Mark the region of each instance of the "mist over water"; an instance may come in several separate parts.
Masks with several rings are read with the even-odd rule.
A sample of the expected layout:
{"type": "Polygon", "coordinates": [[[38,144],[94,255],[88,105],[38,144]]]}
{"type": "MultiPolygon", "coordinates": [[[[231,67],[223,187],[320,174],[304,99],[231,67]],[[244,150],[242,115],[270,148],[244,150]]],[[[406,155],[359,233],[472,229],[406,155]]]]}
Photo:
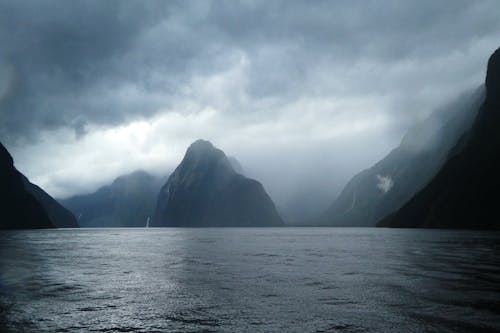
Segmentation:
{"type": "Polygon", "coordinates": [[[329,332],[443,332],[500,331],[499,301],[500,297],[500,234],[464,231],[369,229],[280,228],[273,229],[101,229],[13,231],[0,234],[0,332],[329,332]]]}

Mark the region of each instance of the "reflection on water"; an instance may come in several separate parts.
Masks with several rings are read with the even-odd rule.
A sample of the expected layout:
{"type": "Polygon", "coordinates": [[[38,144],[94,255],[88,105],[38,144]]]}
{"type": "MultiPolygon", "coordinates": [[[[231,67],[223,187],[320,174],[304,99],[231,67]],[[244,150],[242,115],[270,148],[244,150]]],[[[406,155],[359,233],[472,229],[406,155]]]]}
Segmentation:
{"type": "Polygon", "coordinates": [[[500,332],[500,234],[464,231],[298,228],[272,229],[104,229],[15,231],[0,233],[0,332],[14,332],[314,332],[500,332]]]}

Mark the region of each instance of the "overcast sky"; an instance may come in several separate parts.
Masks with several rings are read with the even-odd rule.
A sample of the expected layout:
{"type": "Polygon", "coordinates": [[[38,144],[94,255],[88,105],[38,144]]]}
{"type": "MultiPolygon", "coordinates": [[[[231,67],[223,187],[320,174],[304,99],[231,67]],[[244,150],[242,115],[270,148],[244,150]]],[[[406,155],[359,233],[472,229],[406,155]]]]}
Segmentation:
{"type": "Polygon", "coordinates": [[[160,174],[167,174],[179,163],[188,145],[197,138],[207,139],[240,161],[247,174],[260,180],[278,202],[296,189],[323,185],[334,195],[350,176],[375,162],[396,146],[409,126],[466,90],[483,82],[487,57],[500,45],[500,6],[498,1],[268,1],[0,1],[0,139],[13,154],[18,169],[57,198],[90,191],[122,174],[141,169],[160,174]]]}

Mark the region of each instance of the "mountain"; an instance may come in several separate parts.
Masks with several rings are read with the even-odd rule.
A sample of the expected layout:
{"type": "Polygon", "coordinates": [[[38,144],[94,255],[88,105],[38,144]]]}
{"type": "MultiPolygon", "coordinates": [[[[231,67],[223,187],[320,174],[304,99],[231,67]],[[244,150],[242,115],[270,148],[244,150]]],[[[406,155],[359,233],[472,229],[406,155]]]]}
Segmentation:
{"type": "Polygon", "coordinates": [[[284,223],[277,212],[274,204],[259,182],[245,177],[235,171],[230,161],[222,151],[216,148],[208,141],[198,140],[189,147],[182,161],[162,188],[158,197],[154,226],[199,227],[249,227],[280,226],[284,223]]]}
{"type": "Polygon", "coordinates": [[[14,162],[10,154],[4,146],[0,142],[0,229],[22,229],[45,228],[50,228],[54,227],[42,206],[25,188],[23,179],[24,177],[14,166],[14,162]]]}
{"type": "Polygon", "coordinates": [[[234,157],[232,156],[228,156],[228,159],[234,171],[239,174],[244,175],[244,171],[242,166],[240,162],[234,157]]]}
{"type": "Polygon", "coordinates": [[[60,201],[78,217],[78,222],[81,227],[144,227],[149,217],[153,217],[156,199],[164,179],[155,177],[143,171],[137,171],[133,173],[119,177],[110,185],[102,187],[92,194],[74,196],[60,201]]]}
{"type": "Polygon", "coordinates": [[[462,136],[456,145],[450,152],[447,161],[431,182],[402,207],[381,221],[378,226],[403,227],[459,228],[484,229],[500,229],[500,209],[498,209],[500,180],[500,48],[493,53],[488,62],[486,78],[486,99],[480,107],[479,112],[470,131],[462,136]]]}
{"type": "Polygon", "coordinates": [[[382,218],[400,207],[429,182],[446,160],[449,151],[457,141],[471,126],[477,113],[477,109],[484,99],[484,87],[482,86],[473,92],[465,93],[449,105],[432,113],[430,117],[421,122],[408,131],[399,146],[390,152],[387,156],[370,168],[359,173],[349,181],[339,196],[328,209],[319,220],[319,224],[333,226],[374,226],[382,218]]]}
{"type": "Polygon", "coordinates": [[[60,228],[78,228],[79,226],[75,217],[72,213],[38,186],[32,183],[24,176],[22,176],[25,189],[40,203],[46,212],[51,222],[55,227],[60,228]]]}

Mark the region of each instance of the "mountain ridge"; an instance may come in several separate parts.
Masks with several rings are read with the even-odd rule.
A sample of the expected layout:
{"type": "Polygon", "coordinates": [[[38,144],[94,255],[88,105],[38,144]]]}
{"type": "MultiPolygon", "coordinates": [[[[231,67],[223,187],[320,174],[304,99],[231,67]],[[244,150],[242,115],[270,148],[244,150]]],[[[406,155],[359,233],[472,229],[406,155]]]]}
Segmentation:
{"type": "Polygon", "coordinates": [[[423,121],[410,128],[401,141],[400,145],[371,167],[364,170],[352,177],[340,194],[318,220],[320,225],[331,226],[375,226],[379,220],[402,205],[429,182],[446,160],[449,152],[458,139],[471,127],[476,113],[477,107],[484,99],[484,87],[480,86],[476,90],[462,94],[459,98],[444,107],[438,109],[423,121]]]}
{"type": "Polygon", "coordinates": [[[35,199],[41,203],[53,225],[58,228],[79,228],[76,217],[65,207],[47,193],[39,186],[30,182],[28,178],[23,175],[23,181],[25,188],[35,199]]]}
{"type": "Polygon", "coordinates": [[[17,170],[14,165],[14,160],[2,143],[0,143],[0,212],[1,216],[0,221],[0,229],[29,229],[50,228],[54,227],[47,213],[43,208],[40,202],[37,201],[34,196],[27,191],[23,179],[24,175],[17,170]]]}
{"type": "Polygon", "coordinates": [[[399,209],[378,222],[378,226],[399,227],[492,229],[500,229],[500,214],[497,207],[498,195],[497,191],[500,186],[500,178],[497,173],[500,168],[500,134],[498,128],[500,124],[500,47],[489,57],[485,82],[486,90],[486,99],[480,107],[479,112],[470,131],[464,134],[450,152],[448,160],[429,184],[414,196],[399,209]]]}
{"type": "Polygon", "coordinates": [[[123,175],[116,178],[108,185],[102,186],[92,193],[72,196],[72,197],[59,200],[78,217],[79,224],[83,227],[145,227],[148,217],[153,218],[156,199],[163,180],[163,178],[153,176],[142,170],[138,170],[129,174],[123,175]]]}

